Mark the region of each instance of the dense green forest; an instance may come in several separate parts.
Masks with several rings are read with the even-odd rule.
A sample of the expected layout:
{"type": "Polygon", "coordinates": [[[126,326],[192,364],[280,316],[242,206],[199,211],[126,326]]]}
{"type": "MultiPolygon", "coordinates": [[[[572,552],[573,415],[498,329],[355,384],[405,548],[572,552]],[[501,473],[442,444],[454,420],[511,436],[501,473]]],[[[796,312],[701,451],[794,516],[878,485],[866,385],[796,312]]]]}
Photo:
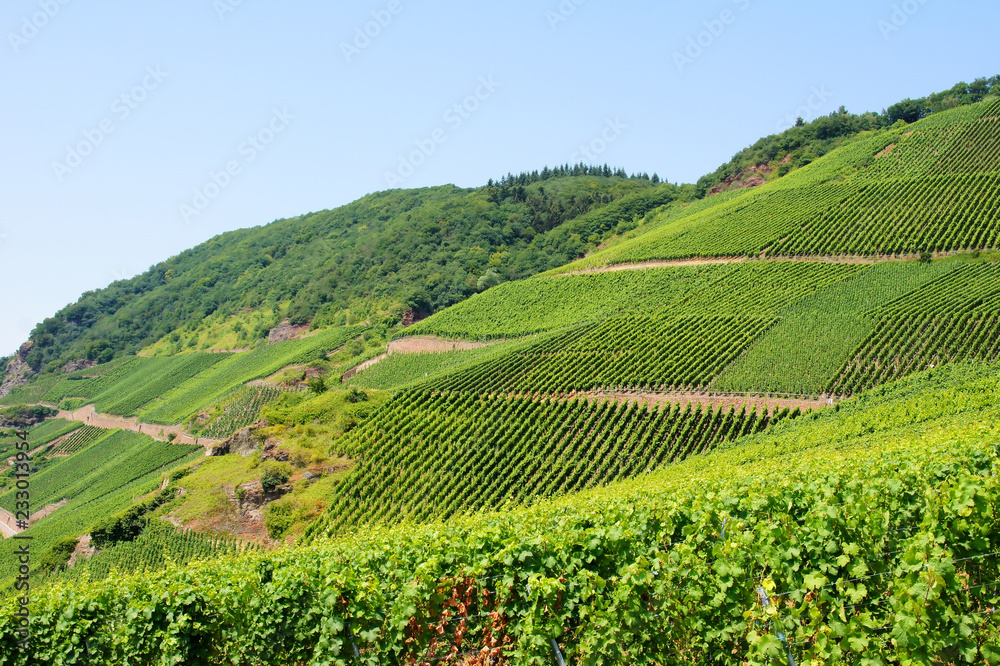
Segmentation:
{"type": "Polygon", "coordinates": [[[452,186],[374,193],[341,208],[274,222],[270,225],[225,233],[159,264],[140,275],[88,293],[37,326],[31,335],[35,347],[27,360],[34,371],[53,370],[69,360],[85,358],[104,362],[119,354],[132,353],[180,329],[197,326],[206,316],[227,317],[253,309],[270,309],[274,317],[243,333],[248,344],[266,335],[268,328],[284,318],[321,327],[344,323],[352,304],[360,300],[379,302],[393,311],[396,323],[406,308],[430,314],[504,281],[520,279],[562,265],[651,210],[675,200],[685,189],[604,167],[599,175],[563,175],[532,180],[530,174],[510,177],[511,185],[464,189],[452,186]]]}

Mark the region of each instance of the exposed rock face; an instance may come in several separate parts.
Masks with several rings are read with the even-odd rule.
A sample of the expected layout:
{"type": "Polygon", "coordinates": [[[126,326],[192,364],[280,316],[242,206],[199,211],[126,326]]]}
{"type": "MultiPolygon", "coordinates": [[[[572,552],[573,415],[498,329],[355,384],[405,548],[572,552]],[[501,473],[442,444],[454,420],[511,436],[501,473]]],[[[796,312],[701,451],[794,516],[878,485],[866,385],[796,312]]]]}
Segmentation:
{"type": "Polygon", "coordinates": [[[272,460],[280,462],[287,462],[290,458],[289,452],[285,450],[277,448],[277,444],[270,442],[265,445],[261,458],[263,460],[272,460]]]}
{"type": "Polygon", "coordinates": [[[428,317],[427,315],[419,311],[413,309],[409,309],[404,314],[401,322],[403,327],[408,327],[428,317]]]}
{"type": "Polygon", "coordinates": [[[236,504],[240,515],[245,518],[262,523],[265,509],[267,504],[281,498],[292,490],[291,486],[287,484],[280,486],[270,493],[265,493],[259,480],[243,483],[226,493],[230,502],[236,504]]]}
{"type": "Polygon", "coordinates": [[[74,551],[70,556],[67,566],[72,568],[76,562],[88,559],[97,553],[97,549],[91,545],[91,534],[85,534],[80,538],[74,551]]]}
{"type": "Polygon", "coordinates": [[[752,166],[741,172],[735,175],[727,177],[722,184],[716,186],[708,194],[713,195],[729,190],[735,190],[759,187],[767,182],[765,176],[773,172],[773,170],[768,164],[759,164],[761,165],[752,166]]]}
{"type": "Polygon", "coordinates": [[[262,442],[252,435],[257,427],[253,426],[244,429],[238,432],[219,445],[210,449],[207,455],[212,456],[216,456],[228,454],[238,454],[244,457],[249,457],[262,448],[262,442]]]}
{"type": "Polygon", "coordinates": [[[25,385],[32,372],[26,361],[28,355],[32,350],[35,344],[30,340],[22,345],[5,370],[2,381],[0,384],[0,397],[6,396],[12,390],[17,387],[25,385]]]}
{"type": "Polygon", "coordinates": [[[88,369],[97,365],[97,362],[89,359],[79,359],[81,360],[71,361],[65,364],[62,369],[62,373],[70,373],[85,369],[88,369]]]}
{"type": "Polygon", "coordinates": [[[274,344],[287,341],[301,337],[309,330],[309,324],[295,325],[291,324],[289,320],[285,320],[280,325],[269,332],[268,339],[269,344],[274,344]]]}

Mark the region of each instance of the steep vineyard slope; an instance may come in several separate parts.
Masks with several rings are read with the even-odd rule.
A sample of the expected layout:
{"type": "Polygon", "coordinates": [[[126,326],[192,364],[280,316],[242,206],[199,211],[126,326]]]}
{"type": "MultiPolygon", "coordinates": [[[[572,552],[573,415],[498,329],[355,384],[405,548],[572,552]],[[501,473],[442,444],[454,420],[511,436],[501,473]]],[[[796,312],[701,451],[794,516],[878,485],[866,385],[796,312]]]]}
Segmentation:
{"type": "Polygon", "coordinates": [[[667,224],[566,267],[564,271],[629,262],[719,256],[798,256],[893,255],[997,248],[1000,224],[1000,100],[992,100],[940,113],[910,125],[901,123],[890,129],[867,133],[789,176],[667,224]]]}
{"type": "MultiPolygon", "coordinates": [[[[993,510],[1000,500],[996,453],[1000,368],[964,365],[936,371],[743,440],[726,451],[698,457],[626,483],[507,512],[480,514],[440,524],[369,529],[347,538],[277,552],[228,557],[181,569],[36,590],[33,628],[36,651],[13,662],[27,666],[82,656],[103,663],[250,663],[272,666],[294,663],[433,663],[463,658],[498,664],[553,663],[555,650],[570,663],[709,663],[738,666],[748,663],[993,663],[999,653],[997,567],[1000,537],[993,510]]],[[[0,652],[14,655],[16,599],[9,598],[0,605],[0,652]]]]}

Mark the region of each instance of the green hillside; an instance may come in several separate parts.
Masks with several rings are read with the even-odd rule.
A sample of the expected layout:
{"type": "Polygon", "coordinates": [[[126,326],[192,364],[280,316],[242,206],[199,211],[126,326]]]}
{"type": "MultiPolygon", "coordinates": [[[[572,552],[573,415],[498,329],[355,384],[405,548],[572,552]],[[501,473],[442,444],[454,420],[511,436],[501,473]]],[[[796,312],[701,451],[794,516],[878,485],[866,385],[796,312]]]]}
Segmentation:
{"type": "MultiPolygon", "coordinates": [[[[32,526],[35,652],[12,656],[13,541],[0,542],[0,666],[50,663],[333,664],[624,664],[1000,664],[997,432],[1000,398],[1000,103],[987,82],[895,106],[863,127],[847,116],[803,126],[737,156],[734,166],[796,140],[791,162],[755,190],[717,188],[731,173],[681,187],[603,167],[563,167],[505,177],[476,189],[445,187],[374,194],[346,207],[220,236],[133,279],[90,294],[37,327],[28,361],[42,373],[0,400],[17,415],[91,406],[120,428],[177,426],[168,441],[54,418],[31,427],[31,493],[32,509],[60,505],[32,526]],[[172,444],[181,430],[193,437],[236,437],[209,450],[172,444]],[[66,570],[66,557],[86,533],[100,552],[66,570]],[[267,330],[283,320],[304,325],[291,340],[269,343],[267,330]],[[102,363],[65,373],[62,364],[83,356],[102,363]],[[698,187],[714,183],[719,194],[696,198],[698,187]]],[[[15,510],[14,466],[0,472],[0,508],[15,510]]],[[[16,434],[0,431],[0,453],[13,456],[16,434]]]]}
{"type": "MultiPolygon", "coordinates": [[[[919,98],[903,100],[880,112],[850,113],[843,107],[828,115],[806,122],[800,118],[785,131],[761,139],[736,154],[732,159],[698,181],[697,188],[700,197],[709,192],[727,191],[753,186],[753,179],[769,179],[780,178],[797,169],[810,164],[831,151],[848,143],[860,134],[890,127],[900,121],[911,123],[936,113],[981,102],[985,98],[1000,91],[1000,76],[977,79],[970,84],[961,81],[950,89],[919,98]]],[[[813,91],[819,96],[826,94],[823,89],[813,91]]]]}
{"type": "Polygon", "coordinates": [[[166,337],[175,344],[164,349],[175,352],[187,349],[195,329],[214,326],[220,335],[231,334],[238,348],[251,345],[284,318],[316,327],[339,325],[383,315],[388,326],[397,324],[408,306],[427,313],[446,307],[498,282],[521,278],[558,266],[581,255],[625,223],[677,198],[680,188],[606,169],[578,166],[561,169],[531,183],[531,173],[511,177],[511,186],[495,193],[488,188],[465,189],[449,186],[416,190],[396,190],[372,194],[346,206],[221,235],[165,261],[138,276],[86,294],[37,326],[31,336],[36,345],[28,360],[34,370],[51,370],[71,360],[86,358],[106,361],[120,354],[134,353],[166,337]],[[271,313],[267,318],[243,317],[247,309],[271,313]]]}

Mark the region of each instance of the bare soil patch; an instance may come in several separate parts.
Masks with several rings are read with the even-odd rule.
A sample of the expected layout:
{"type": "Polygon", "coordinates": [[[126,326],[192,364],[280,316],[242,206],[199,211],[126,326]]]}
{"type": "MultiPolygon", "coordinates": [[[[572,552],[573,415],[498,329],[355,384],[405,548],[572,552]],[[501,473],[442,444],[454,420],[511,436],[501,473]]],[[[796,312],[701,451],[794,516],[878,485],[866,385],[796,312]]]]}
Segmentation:
{"type": "Polygon", "coordinates": [[[877,153],[874,157],[877,159],[890,155],[896,147],[898,145],[893,143],[889,145],[881,151],[877,153]]]}
{"type": "Polygon", "coordinates": [[[613,400],[622,404],[637,402],[648,405],[664,405],[678,403],[685,405],[691,403],[705,407],[726,408],[731,407],[739,409],[745,406],[757,410],[766,409],[770,415],[787,407],[791,410],[798,408],[803,412],[811,409],[816,410],[831,406],[835,401],[830,398],[817,396],[812,398],[802,397],[797,398],[779,397],[772,397],[765,395],[733,395],[691,392],[625,392],[621,391],[609,392],[596,391],[581,394],[589,400],[613,400]]]}

